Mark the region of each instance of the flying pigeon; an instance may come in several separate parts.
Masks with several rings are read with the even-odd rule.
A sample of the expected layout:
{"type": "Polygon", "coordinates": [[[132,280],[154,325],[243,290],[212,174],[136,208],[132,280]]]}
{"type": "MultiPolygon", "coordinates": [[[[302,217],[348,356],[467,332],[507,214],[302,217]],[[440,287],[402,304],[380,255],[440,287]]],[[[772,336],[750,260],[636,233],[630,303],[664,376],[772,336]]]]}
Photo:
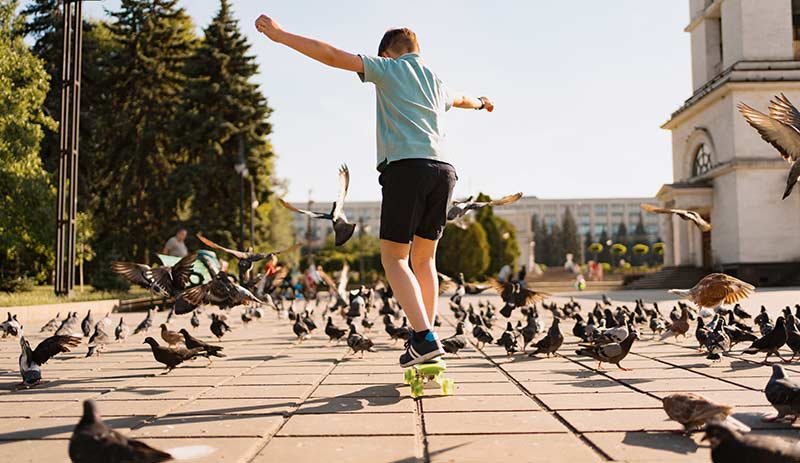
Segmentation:
{"type": "Polygon", "coordinates": [[[447,221],[454,221],[463,217],[472,210],[476,210],[488,207],[509,205],[517,201],[522,198],[523,194],[519,192],[514,194],[505,196],[496,200],[481,202],[476,201],[474,195],[464,200],[458,201],[453,201],[451,206],[447,213],[447,221]]]}
{"type": "Polygon", "coordinates": [[[154,294],[166,297],[175,297],[184,289],[189,282],[189,278],[192,272],[194,263],[197,258],[197,253],[192,253],[182,258],[173,266],[150,267],[149,265],[130,262],[113,262],[111,267],[114,272],[122,276],[132,283],[147,289],[154,294]]]}
{"type": "Polygon", "coordinates": [[[504,317],[509,318],[512,312],[516,307],[521,307],[538,302],[551,295],[543,292],[539,292],[523,287],[520,283],[514,282],[501,282],[490,277],[489,281],[494,287],[505,304],[504,308],[499,311],[504,317]]]}
{"type": "Polygon", "coordinates": [[[339,190],[337,198],[330,213],[313,212],[296,208],[287,202],[279,198],[280,203],[286,208],[294,212],[306,215],[316,219],[331,220],[335,236],[335,246],[341,246],[349,240],[354,232],[356,225],[348,222],[344,210],[344,203],[349,187],[349,171],[346,165],[342,165],[339,170],[339,190]]]}
{"type": "Polygon", "coordinates": [[[769,115],[762,113],[741,102],[736,106],[748,123],[757,130],[763,139],[777,149],[781,156],[788,162],[792,164],[786,181],[786,187],[782,199],[786,199],[791,193],[800,176],[800,125],[800,114],[783,93],[770,101],[769,109],[769,115]]]}
{"type": "Polygon", "coordinates": [[[750,296],[756,288],[754,286],[738,279],[721,273],[712,273],[703,278],[692,289],[671,289],[669,292],[686,298],[693,302],[700,307],[714,308],[723,304],[732,304],[750,296]]]}
{"type": "Polygon", "coordinates": [[[642,210],[652,214],[674,214],[684,220],[693,222],[701,232],[709,232],[713,227],[695,211],[680,209],[658,207],[651,204],[644,203],[640,205],[642,210]]]}
{"type": "Polygon", "coordinates": [[[210,240],[198,232],[196,236],[202,242],[208,246],[215,249],[221,250],[239,259],[238,266],[240,281],[248,281],[247,276],[255,263],[263,260],[270,259],[274,256],[291,252],[299,248],[299,243],[287,249],[265,253],[258,253],[251,251],[240,251],[224,247],[210,240]]]}
{"type": "Polygon", "coordinates": [[[187,313],[194,310],[200,305],[211,304],[223,309],[252,302],[263,304],[260,300],[247,289],[232,281],[226,272],[219,271],[208,283],[190,288],[184,291],[176,298],[175,305],[175,313],[179,315],[187,313]]]}

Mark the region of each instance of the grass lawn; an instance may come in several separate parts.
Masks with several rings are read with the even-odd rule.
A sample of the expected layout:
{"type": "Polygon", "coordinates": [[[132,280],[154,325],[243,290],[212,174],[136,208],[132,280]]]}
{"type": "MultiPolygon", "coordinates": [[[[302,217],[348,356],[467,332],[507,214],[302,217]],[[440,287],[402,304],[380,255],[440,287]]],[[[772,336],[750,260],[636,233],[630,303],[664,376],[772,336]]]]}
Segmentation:
{"type": "Polygon", "coordinates": [[[129,292],[113,291],[98,291],[88,286],[84,287],[84,291],[80,292],[79,287],[75,288],[74,297],[59,297],[54,294],[54,287],[51,285],[36,286],[30,291],[10,293],[0,292],[0,307],[52,304],[68,302],[77,302],[110,299],[128,299],[145,296],[149,293],[143,288],[131,288],[129,292]]]}

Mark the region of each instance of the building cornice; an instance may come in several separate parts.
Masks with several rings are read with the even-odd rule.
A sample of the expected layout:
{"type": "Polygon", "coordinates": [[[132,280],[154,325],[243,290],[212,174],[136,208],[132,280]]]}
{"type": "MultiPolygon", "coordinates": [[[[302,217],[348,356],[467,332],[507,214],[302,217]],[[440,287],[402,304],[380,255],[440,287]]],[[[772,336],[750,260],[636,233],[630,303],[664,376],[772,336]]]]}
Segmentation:
{"type": "Polygon", "coordinates": [[[671,130],[686,120],[704,109],[734,90],[763,90],[765,84],[774,83],[780,83],[779,90],[784,91],[791,89],[800,89],[800,61],[782,61],[742,61],[735,63],[695,91],[691,97],[685,101],[683,105],[671,115],[670,119],[660,127],[664,129],[671,130]]]}
{"type": "Polygon", "coordinates": [[[690,24],[685,27],[684,32],[690,33],[703,22],[706,18],[717,18],[719,17],[723,0],[714,0],[713,2],[695,17],[691,20],[690,24]]]}

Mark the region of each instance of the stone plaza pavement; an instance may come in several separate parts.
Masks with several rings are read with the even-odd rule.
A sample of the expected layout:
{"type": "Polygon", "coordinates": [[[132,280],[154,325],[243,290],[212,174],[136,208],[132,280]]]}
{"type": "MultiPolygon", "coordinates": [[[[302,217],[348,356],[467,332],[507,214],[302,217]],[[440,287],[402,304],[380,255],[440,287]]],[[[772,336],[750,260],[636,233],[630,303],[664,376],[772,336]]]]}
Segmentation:
{"type": "MultiPolygon", "coordinates": [[[[520,355],[509,360],[500,346],[463,350],[460,359],[448,359],[448,375],[456,381],[456,395],[442,398],[436,391],[420,400],[412,400],[397,363],[400,345],[392,346],[378,319],[370,335],[377,343],[378,353],[367,353],[363,359],[346,356],[347,347],[327,344],[319,309],[316,315],[320,328],[309,341],[296,345],[289,322],[272,314],[243,328],[236,308],[231,315],[233,331],[222,340],[228,358],[189,362],[164,377],[140,334],[110,346],[100,357],[84,358],[86,345],[54,359],[43,367],[43,377],[50,382],[33,389],[16,391],[19,349],[17,339],[0,339],[0,462],[68,462],[67,441],[81,413],[81,400],[94,398],[107,425],[162,449],[199,444],[213,446],[217,451],[199,462],[337,461],[342,462],[462,462],[549,461],[710,462],[709,451],[698,435],[691,438],[669,433],[680,426],[667,420],[658,399],[674,391],[691,391],[737,407],[735,416],[760,433],[800,438],[800,426],[761,423],[762,416],[773,412],[762,392],[771,370],[760,364],[763,356],[733,356],[713,365],[698,354],[693,336],[677,343],[652,341],[647,330],[622,365],[635,370],[627,373],[609,365],[607,371],[594,372],[595,361],[574,356],[576,340],[569,334],[559,357],[535,359],[520,355]]],[[[800,302],[800,294],[793,290],[761,291],[743,305],[754,314],[763,302],[775,314],[785,305],[800,302]]],[[[664,291],[610,293],[613,299],[668,300],[664,291]]],[[[445,302],[442,337],[452,334],[452,316],[445,302]]],[[[206,314],[196,335],[211,341],[206,314]]],[[[599,294],[580,294],[587,311],[599,294]]],[[[125,314],[126,322],[135,327],[144,314],[125,314]]],[[[170,325],[173,330],[189,325],[187,315],[170,325]]],[[[33,345],[40,340],[37,326],[28,326],[33,345]]],[[[498,320],[493,331],[497,337],[505,327],[505,320],[498,320]]],[[[800,363],[789,367],[790,374],[800,377],[800,363]]],[[[572,322],[561,323],[566,335],[571,332],[572,322]]],[[[496,296],[466,298],[472,303],[496,296]]],[[[665,302],[660,305],[665,314],[673,305],[665,302]]],[[[166,317],[163,313],[157,315],[155,328],[166,317]]],[[[162,342],[156,328],[149,333],[162,342]]]]}

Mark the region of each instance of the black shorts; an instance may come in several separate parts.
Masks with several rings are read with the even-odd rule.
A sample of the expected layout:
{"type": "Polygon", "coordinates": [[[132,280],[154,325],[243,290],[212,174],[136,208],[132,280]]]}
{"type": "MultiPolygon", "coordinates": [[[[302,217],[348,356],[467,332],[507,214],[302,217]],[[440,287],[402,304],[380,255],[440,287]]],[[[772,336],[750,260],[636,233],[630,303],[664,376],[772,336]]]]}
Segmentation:
{"type": "Polygon", "coordinates": [[[379,180],[382,187],[380,238],[399,243],[410,243],[415,235],[430,240],[438,240],[442,235],[446,222],[446,217],[454,186],[458,178],[454,167],[448,163],[425,159],[405,159],[389,163],[380,175],[379,180]]]}

